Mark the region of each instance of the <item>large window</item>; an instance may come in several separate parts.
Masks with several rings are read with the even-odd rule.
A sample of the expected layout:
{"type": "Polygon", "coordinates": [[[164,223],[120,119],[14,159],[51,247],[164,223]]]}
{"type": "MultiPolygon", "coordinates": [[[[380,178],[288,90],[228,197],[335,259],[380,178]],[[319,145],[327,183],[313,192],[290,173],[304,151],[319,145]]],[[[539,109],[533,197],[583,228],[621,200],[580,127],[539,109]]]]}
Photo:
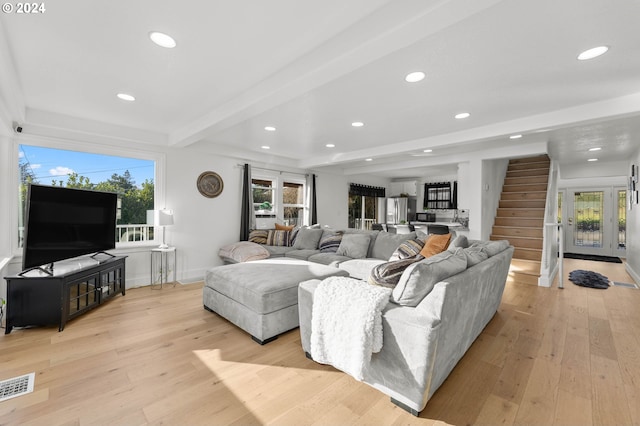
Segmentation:
{"type": "Polygon", "coordinates": [[[274,228],[276,222],[281,224],[299,226],[304,224],[304,220],[308,207],[306,200],[306,183],[304,179],[291,176],[275,176],[254,174],[252,181],[253,203],[257,228],[262,229],[274,228]]]}
{"type": "Polygon", "coordinates": [[[152,217],[156,199],[154,181],[156,169],[156,161],[152,160],[58,149],[20,144],[18,148],[19,192],[18,246],[22,248],[28,182],[33,183],[118,193],[117,231],[116,242],[121,243],[144,242],[154,240],[152,217]]]}

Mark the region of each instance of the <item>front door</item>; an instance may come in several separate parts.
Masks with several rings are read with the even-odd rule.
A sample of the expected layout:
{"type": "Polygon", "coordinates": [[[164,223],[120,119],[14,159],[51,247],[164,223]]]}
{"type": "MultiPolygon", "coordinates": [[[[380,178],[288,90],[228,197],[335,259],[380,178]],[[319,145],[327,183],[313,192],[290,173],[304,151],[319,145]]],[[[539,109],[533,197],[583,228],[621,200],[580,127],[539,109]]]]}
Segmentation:
{"type": "Polygon", "coordinates": [[[624,256],[625,250],[625,236],[626,214],[625,205],[626,193],[623,188],[597,188],[588,190],[568,189],[566,200],[567,210],[565,226],[566,232],[565,251],[571,253],[588,254],[610,256],[624,256]]]}

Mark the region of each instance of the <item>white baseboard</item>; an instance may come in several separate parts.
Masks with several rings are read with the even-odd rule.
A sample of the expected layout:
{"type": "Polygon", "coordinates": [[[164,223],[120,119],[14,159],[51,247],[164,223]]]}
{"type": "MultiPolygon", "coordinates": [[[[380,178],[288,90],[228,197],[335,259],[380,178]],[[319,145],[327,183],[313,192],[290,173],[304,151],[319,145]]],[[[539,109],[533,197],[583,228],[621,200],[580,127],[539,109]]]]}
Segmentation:
{"type": "Polygon", "coordinates": [[[636,283],[640,283],[640,274],[633,270],[629,264],[625,262],[625,269],[630,276],[634,279],[636,283]]]}

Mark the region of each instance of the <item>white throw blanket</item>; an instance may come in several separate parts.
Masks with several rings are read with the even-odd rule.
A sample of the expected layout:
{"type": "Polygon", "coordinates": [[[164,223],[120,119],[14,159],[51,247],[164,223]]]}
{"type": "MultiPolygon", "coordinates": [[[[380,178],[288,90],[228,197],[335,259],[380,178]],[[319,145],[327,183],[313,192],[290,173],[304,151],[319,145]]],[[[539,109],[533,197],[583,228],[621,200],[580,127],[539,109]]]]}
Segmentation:
{"type": "Polygon", "coordinates": [[[382,311],[388,302],[391,290],[387,288],[370,285],[366,282],[344,277],[331,277],[322,281],[315,290],[312,312],[312,322],[310,346],[312,359],[320,363],[329,364],[349,374],[359,381],[363,379],[363,372],[370,361],[372,354],[381,351],[383,342],[382,319],[382,311]]]}

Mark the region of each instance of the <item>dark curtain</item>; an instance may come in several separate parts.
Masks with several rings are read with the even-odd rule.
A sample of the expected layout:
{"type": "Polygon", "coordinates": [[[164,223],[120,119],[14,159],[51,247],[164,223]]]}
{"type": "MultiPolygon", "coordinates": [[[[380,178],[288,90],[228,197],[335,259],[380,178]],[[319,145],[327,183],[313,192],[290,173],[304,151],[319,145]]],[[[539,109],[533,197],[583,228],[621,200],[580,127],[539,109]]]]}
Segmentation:
{"type": "Polygon", "coordinates": [[[242,203],[241,208],[240,240],[241,241],[247,241],[249,238],[249,234],[252,227],[253,205],[251,174],[250,164],[244,164],[243,177],[242,203]]]}
{"type": "Polygon", "coordinates": [[[376,197],[380,198],[385,197],[385,193],[386,191],[384,187],[377,187],[351,183],[349,191],[349,195],[363,196],[376,197]]]}
{"type": "Polygon", "coordinates": [[[310,225],[312,225],[318,223],[317,216],[317,206],[316,183],[316,175],[312,173],[311,190],[311,216],[310,225]]]}

